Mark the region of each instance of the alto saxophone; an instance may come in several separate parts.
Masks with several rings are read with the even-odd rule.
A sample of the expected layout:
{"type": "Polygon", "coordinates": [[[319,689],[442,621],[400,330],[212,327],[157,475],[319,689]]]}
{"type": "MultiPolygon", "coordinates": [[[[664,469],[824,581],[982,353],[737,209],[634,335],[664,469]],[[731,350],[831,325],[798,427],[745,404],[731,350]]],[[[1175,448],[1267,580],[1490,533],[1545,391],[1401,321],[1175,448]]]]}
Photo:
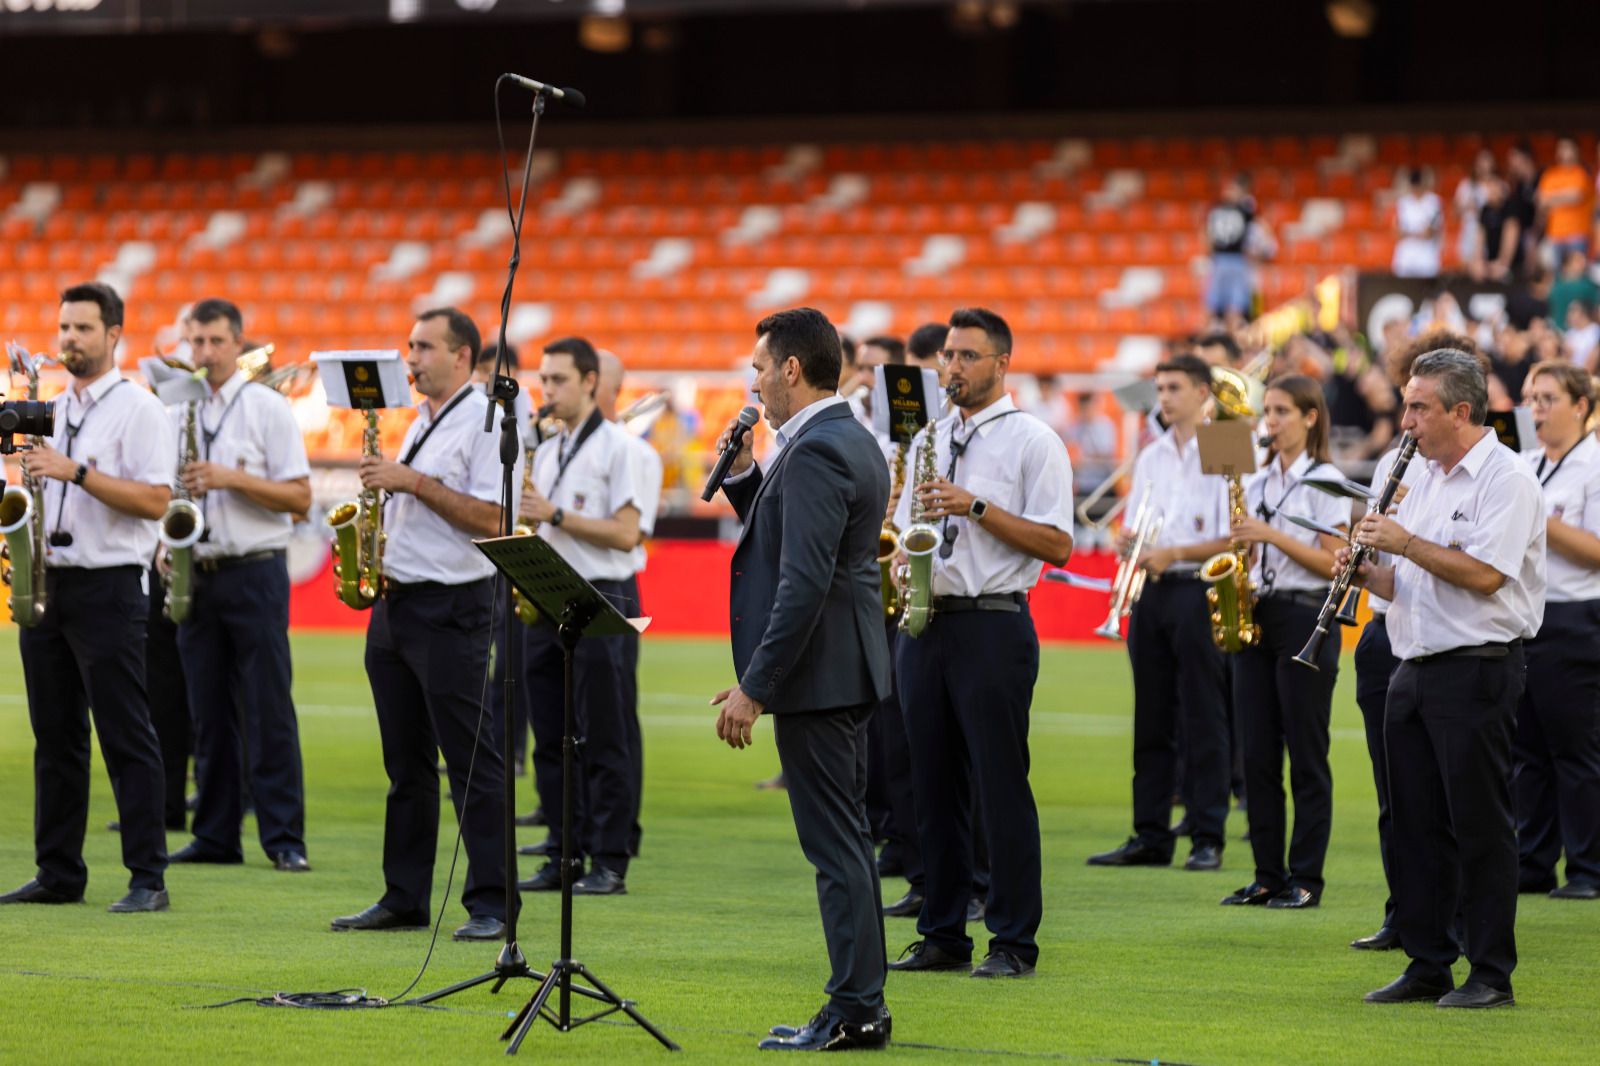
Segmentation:
{"type": "MultiPolygon", "coordinates": [[[[1244,541],[1235,540],[1230,543],[1230,550],[1211,557],[1202,565],[1201,578],[1210,585],[1207,592],[1214,643],[1224,652],[1235,653],[1260,642],[1260,627],[1253,622],[1254,588],[1249,576],[1249,547],[1244,541]]],[[[1242,478],[1230,474],[1227,478],[1230,503],[1230,524],[1236,524],[1246,516],[1242,478]]]]}
{"type": "MultiPolygon", "coordinates": [[[[900,546],[909,560],[902,570],[902,594],[900,628],[911,638],[920,637],[932,618],[932,577],[933,555],[943,541],[939,527],[925,520],[926,506],[914,494],[910,510],[911,524],[900,537],[900,546]]],[[[916,455],[912,483],[919,487],[937,479],[935,447],[936,427],[930,420],[916,455]]]]}
{"type": "Polygon", "coordinates": [[[908,439],[898,446],[892,468],[892,488],[889,512],[880,531],[877,559],[880,569],[881,596],[885,618],[892,620],[899,615],[900,595],[894,581],[893,561],[900,549],[900,536],[892,517],[904,488],[907,453],[911,443],[908,439]]]}
{"type": "MultiPolygon", "coordinates": [[[[512,593],[515,610],[519,621],[528,626],[536,624],[540,617],[537,606],[521,594],[520,590],[513,587],[512,593]]],[[[533,468],[534,449],[524,449],[524,474],[522,489],[524,495],[534,489],[533,468]]],[[[536,527],[520,520],[513,528],[513,536],[534,536],[536,527]]]]}
{"type": "MultiPolygon", "coordinates": [[[[37,626],[43,619],[46,604],[45,559],[46,552],[44,492],[43,480],[37,476],[24,474],[21,487],[8,485],[0,499],[0,534],[6,542],[0,548],[0,581],[10,588],[9,606],[14,623],[24,628],[37,626]]],[[[39,367],[43,357],[34,357],[11,345],[10,352],[13,366],[21,369],[27,377],[27,400],[38,402],[39,367]]],[[[36,448],[45,443],[40,435],[29,436],[29,446],[36,448]]]]}
{"type": "Polygon", "coordinates": [[[186,404],[183,439],[179,460],[179,477],[174,488],[174,496],[160,522],[159,539],[165,555],[166,566],[163,574],[164,594],[163,614],[172,622],[180,623],[186,619],[192,606],[193,550],[204,534],[204,522],[201,510],[194,502],[182,479],[182,470],[199,457],[197,438],[198,404],[193,400],[186,404]]]}
{"type": "MultiPolygon", "coordinates": [[[[382,501],[378,490],[363,488],[356,499],[338,504],[328,512],[326,520],[334,535],[333,557],[337,596],[351,609],[366,610],[374,604],[382,590],[382,555],[385,536],[382,527],[382,501]]],[[[380,458],[377,409],[367,409],[363,439],[362,458],[380,458]]]]}

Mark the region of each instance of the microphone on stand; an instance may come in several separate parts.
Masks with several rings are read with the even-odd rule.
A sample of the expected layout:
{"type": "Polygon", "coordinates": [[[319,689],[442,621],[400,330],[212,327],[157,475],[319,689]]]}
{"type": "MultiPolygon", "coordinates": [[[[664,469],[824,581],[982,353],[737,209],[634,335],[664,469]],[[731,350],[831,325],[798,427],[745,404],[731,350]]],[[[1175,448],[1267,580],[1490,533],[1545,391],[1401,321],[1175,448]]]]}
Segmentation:
{"type": "Polygon", "coordinates": [[[507,73],[504,77],[519,85],[532,91],[537,94],[546,94],[555,99],[562,100],[580,108],[586,105],[586,98],[582,92],[572,87],[560,88],[518,75],[507,73]]]}
{"type": "Polygon", "coordinates": [[[742,409],[737,417],[737,422],[726,445],[722,450],[702,493],[702,500],[709,502],[722,485],[747,433],[759,419],[759,410],[753,406],[747,406],[742,409]]]}

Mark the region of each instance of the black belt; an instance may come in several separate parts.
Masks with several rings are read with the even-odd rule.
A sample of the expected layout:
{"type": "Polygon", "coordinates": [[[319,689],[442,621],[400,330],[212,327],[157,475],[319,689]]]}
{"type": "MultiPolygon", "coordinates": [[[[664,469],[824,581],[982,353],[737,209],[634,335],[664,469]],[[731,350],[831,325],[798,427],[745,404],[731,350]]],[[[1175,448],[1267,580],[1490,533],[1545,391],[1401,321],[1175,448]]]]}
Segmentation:
{"type": "Polygon", "coordinates": [[[268,549],[241,555],[213,557],[193,560],[196,569],[207,572],[213,572],[284,557],[285,549],[268,549]]]}
{"type": "Polygon", "coordinates": [[[383,596],[436,594],[469,588],[475,585],[488,582],[491,578],[484,578],[462,583],[447,583],[435,581],[401,582],[388,577],[383,579],[383,596]]]}
{"type": "Polygon", "coordinates": [[[1508,642],[1493,642],[1475,646],[1463,647],[1412,658],[1409,662],[1420,664],[1446,659],[1463,658],[1492,659],[1496,660],[1506,658],[1515,650],[1520,649],[1523,641],[1519,639],[1508,642]]]}
{"type": "Polygon", "coordinates": [[[126,572],[141,573],[145,572],[147,568],[141,564],[123,564],[104,567],[61,566],[53,566],[47,567],[47,574],[52,573],[64,575],[91,574],[118,574],[126,572]]]}
{"type": "Polygon", "coordinates": [[[1185,581],[1197,581],[1201,580],[1200,568],[1188,568],[1176,569],[1170,567],[1158,575],[1151,573],[1151,578],[1157,582],[1164,581],[1180,582],[1185,581]]]}
{"type": "Polygon", "coordinates": [[[1327,597],[1327,591],[1314,592],[1307,590],[1276,590],[1264,596],[1263,600],[1292,603],[1319,609],[1324,605],[1327,597]]]}
{"type": "Polygon", "coordinates": [[[991,611],[1017,613],[1024,609],[1028,602],[1026,594],[1021,592],[982,595],[974,597],[944,596],[933,596],[931,603],[933,610],[938,613],[955,613],[973,611],[991,611]]]}

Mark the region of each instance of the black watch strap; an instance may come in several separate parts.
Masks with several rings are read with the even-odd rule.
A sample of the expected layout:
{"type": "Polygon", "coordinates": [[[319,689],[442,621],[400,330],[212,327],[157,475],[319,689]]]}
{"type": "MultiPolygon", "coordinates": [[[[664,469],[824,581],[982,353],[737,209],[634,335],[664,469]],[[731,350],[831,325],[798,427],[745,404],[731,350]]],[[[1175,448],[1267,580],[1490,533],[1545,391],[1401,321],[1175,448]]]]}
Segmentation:
{"type": "Polygon", "coordinates": [[[558,507],[551,516],[551,525],[554,527],[560,527],[564,521],[565,517],[564,509],[558,507]]]}
{"type": "Polygon", "coordinates": [[[90,468],[87,463],[79,463],[73,479],[73,484],[82,487],[90,468]]]}

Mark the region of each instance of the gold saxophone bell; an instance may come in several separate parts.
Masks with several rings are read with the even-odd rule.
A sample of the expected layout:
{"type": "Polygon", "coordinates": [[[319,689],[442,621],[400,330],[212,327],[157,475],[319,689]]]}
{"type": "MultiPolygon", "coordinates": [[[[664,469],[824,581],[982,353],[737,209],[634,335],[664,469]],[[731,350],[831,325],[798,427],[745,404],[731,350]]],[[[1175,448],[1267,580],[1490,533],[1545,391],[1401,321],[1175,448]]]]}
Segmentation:
{"type": "MultiPolygon", "coordinates": [[[[1249,544],[1234,539],[1228,551],[1212,557],[1202,566],[1201,576],[1210,586],[1207,591],[1214,641],[1222,651],[1233,653],[1260,643],[1260,627],[1253,622],[1254,592],[1249,576],[1249,544]]],[[[1264,385],[1256,374],[1222,367],[1212,367],[1212,388],[1218,420],[1250,420],[1255,418],[1263,397],[1264,385]]],[[[1247,516],[1242,479],[1237,473],[1226,476],[1230,508],[1230,529],[1247,516]]]]}
{"type": "MultiPolygon", "coordinates": [[[[330,509],[325,520],[334,534],[333,563],[337,594],[340,600],[353,609],[364,610],[372,607],[382,590],[382,556],[385,537],[382,527],[382,501],[378,490],[363,488],[357,499],[341,503],[330,509]]],[[[363,457],[380,457],[377,410],[368,408],[365,412],[367,425],[363,433],[363,457]]]]}

